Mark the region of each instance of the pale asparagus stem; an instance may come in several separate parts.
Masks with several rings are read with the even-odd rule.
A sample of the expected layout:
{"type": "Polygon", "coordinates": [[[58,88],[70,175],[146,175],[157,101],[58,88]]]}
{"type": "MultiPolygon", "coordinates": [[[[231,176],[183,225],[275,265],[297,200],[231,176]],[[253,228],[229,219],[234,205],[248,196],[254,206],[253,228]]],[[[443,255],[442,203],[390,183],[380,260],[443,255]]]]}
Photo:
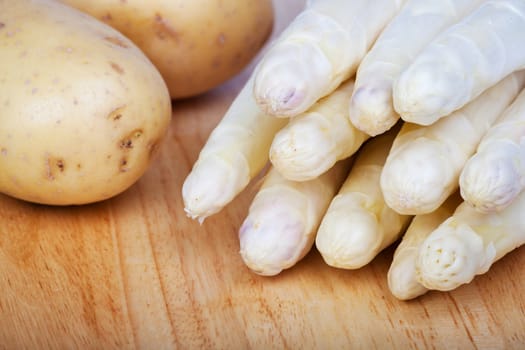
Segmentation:
{"type": "Polygon", "coordinates": [[[208,216],[218,212],[246,187],[251,179],[262,170],[268,161],[268,153],[271,142],[276,132],[285,124],[285,120],[269,116],[261,112],[254,101],[252,93],[253,80],[250,79],[233,102],[223,118],[211,133],[190,173],[183,184],[182,193],[186,212],[188,216],[201,222],[208,216]]]}
{"type": "Polygon", "coordinates": [[[441,205],[445,199],[453,193],[458,187],[459,176],[464,165],[468,159],[475,151],[481,139],[489,128],[518,94],[525,82],[525,72],[520,71],[509,76],[485,92],[469,104],[457,111],[429,126],[421,126],[407,123],[403,126],[394,143],[386,162],[381,178],[381,187],[386,201],[389,206],[400,213],[414,215],[431,212],[441,205]]]}
{"type": "Polygon", "coordinates": [[[475,154],[467,161],[460,175],[459,182],[461,193],[466,202],[482,212],[501,210],[512,202],[515,198],[525,187],[525,90],[523,90],[518,97],[489,130],[482,139],[475,154]]]}
{"type": "Polygon", "coordinates": [[[428,125],[460,108],[507,75],[514,71],[525,68],[525,2],[521,0],[500,0],[486,2],[468,16],[441,34],[420,52],[420,53],[401,75],[393,89],[394,107],[403,120],[423,125],[428,125]]]}
{"type": "Polygon", "coordinates": [[[444,1],[408,0],[406,4],[381,33],[373,46],[360,63],[356,76],[355,90],[350,103],[350,117],[353,124],[361,130],[372,136],[380,134],[391,128],[399,119],[399,115],[394,111],[392,99],[392,87],[395,81],[405,67],[412,61],[422,48],[426,45],[442,31],[462,18],[483,0],[452,0],[444,1]]]}
{"type": "Polygon", "coordinates": [[[380,173],[395,135],[399,128],[395,128],[386,133],[368,141],[359,152],[349,175],[337,195],[333,198],[317,232],[316,247],[327,264],[335,267],[349,269],[357,269],[367,264],[381,251],[397,239],[410,220],[409,216],[400,215],[386,206],[379,185],[380,173]]]}
{"type": "Polygon", "coordinates": [[[438,208],[434,211],[428,214],[416,215],[412,220],[395,251],[392,262],[387,275],[388,286],[392,294],[397,298],[401,300],[407,300],[415,298],[426,293],[428,289],[421,285],[417,279],[416,272],[416,264],[419,248],[426,238],[444,221],[451,216],[456,208],[461,202],[461,197],[457,191],[438,208]]]}
{"type": "Polygon", "coordinates": [[[291,119],[289,123],[275,135],[270,150],[270,160],[275,168],[286,178],[296,181],[304,181],[312,179],[323,173],[333,166],[337,161],[348,157],[354,153],[369,136],[354,127],[349,121],[347,103],[353,87],[353,81],[347,81],[332,93],[320,100],[304,113],[291,119]]]}
{"type": "Polygon", "coordinates": [[[416,273],[418,281],[428,289],[447,291],[454,289],[463,284],[471,282],[476,275],[486,273],[495,262],[511,251],[525,243],[525,221],[523,215],[525,211],[525,193],[522,192],[511,204],[499,212],[481,213],[464,202],[458,207],[452,216],[445,221],[434,231],[427,238],[420,247],[416,264],[416,273]]]}
{"type": "Polygon", "coordinates": [[[352,0],[315,0],[307,3],[306,7],[280,36],[263,58],[256,70],[254,92],[256,99],[262,110],[271,115],[289,117],[304,112],[320,98],[330,93],[344,81],[354,74],[358,64],[381,30],[400,8],[405,0],[352,0]]]}
{"type": "Polygon", "coordinates": [[[315,179],[304,182],[295,182],[285,179],[272,167],[266,177],[261,188],[253,200],[248,214],[239,231],[240,247],[240,253],[246,265],[255,272],[262,275],[275,275],[297,263],[311,248],[315,239],[315,234],[322,217],[331,200],[344,180],[351,163],[351,158],[339,162],[326,173],[315,179]]]}

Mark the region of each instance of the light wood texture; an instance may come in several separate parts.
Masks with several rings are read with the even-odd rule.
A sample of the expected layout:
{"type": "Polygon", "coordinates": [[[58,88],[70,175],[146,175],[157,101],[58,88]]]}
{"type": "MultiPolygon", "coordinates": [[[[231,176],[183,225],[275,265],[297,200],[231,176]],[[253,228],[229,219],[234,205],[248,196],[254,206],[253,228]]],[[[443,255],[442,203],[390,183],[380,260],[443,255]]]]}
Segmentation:
{"type": "MultiPolygon", "coordinates": [[[[496,264],[489,273],[450,293],[430,293],[411,302],[399,302],[388,293],[386,275],[393,251],[390,247],[368,266],[356,271],[343,271],[326,266],[315,249],[295,267],[275,277],[261,277],[249,272],[239,257],[237,232],[256,190],[251,186],[222,212],[206,220],[202,226],[184,216],[181,198],[181,186],[207,137],[247,78],[253,64],[245,72],[223,86],[203,96],[175,103],[172,124],[159,157],[140,181],[126,192],[111,200],[87,206],[58,208],[26,203],[0,195],[0,349],[169,349],[173,348],[188,349],[299,349],[374,348],[505,349],[522,348],[525,342],[525,249],[518,249],[496,264]]],[[[302,0],[277,1],[277,33],[299,11],[302,0]]]]}

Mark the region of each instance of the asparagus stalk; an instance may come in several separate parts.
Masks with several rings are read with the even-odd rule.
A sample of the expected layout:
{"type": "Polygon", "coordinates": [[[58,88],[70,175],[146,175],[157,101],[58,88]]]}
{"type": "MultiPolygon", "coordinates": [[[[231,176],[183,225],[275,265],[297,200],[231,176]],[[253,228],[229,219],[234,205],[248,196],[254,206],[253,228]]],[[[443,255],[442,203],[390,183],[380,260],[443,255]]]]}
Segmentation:
{"type": "Polygon", "coordinates": [[[459,176],[463,167],[469,158],[475,151],[482,137],[518,94],[525,84],[525,71],[520,71],[511,75],[481,95],[463,108],[429,126],[422,126],[408,123],[404,124],[393,145],[381,175],[381,187],[387,203],[390,207],[402,214],[413,215],[431,212],[441,205],[458,187],[459,176]]]}
{"type": "Polygon", "coordinates": [[[304,181],[312,179],[327,171],[339,160],[347,158],[356,152],[368,136],[354,127],[349,121],[347,103],[353,88],[353,79],[344,83],[337,89],[329,95],[321,99],[307,111],[291,119],[289,123],[275,135],[270,150],[270,160],[275,168],[286,178],[296,181],[304,181]]]}
{"type": "Polygon", "coordinates": [[[340,83],[354,75],[357,66],[380,32],[392,17],[398,12],[405,0],[313,0],[307,2],[307,6],[282,34],[262,60],[256,71],[254,92],[257,102],[263,111],[271,115],[288,117],[297,115],[307,110],[320,98],[328,94],[338,87],[340,83]]]}
{"type": "Polygon", "coordinates": [[[327,172],[319,177],[308,181],[296,182],[286,179],[282,176],[272,167],[252,202],[248,214],[239,231],[240,247],[240,253],[246,265],[255,272],[262,275],[275,275],[297,263],[312,247],[317,229],[329,203],[339,188],[345,177],[351,164],[351,157],[338,163],[327,172]]]}
{"type": "Polygon", "coordinates": [[[381,251],[397,239],[410,220],[410,216],[400,215],[386,205],[379,186],[380,175],[390,147],[399,128],[395,128],[386,133],[371,139],[364,145],[357,155],[355,162],[347,178],[338,193],[333,199],[319,227],[316,240],[316,247],[327,264],[336,267],[348,269],[360,268],[368,263],[381,251]]]}
{"type": "Polygon", "coordinates": [[[394,107],[403,120],[422,125],[428,125],[460,108],[505,77],[515,71],[525,68],[525,1],[521,0],[494,0],[485,2],[465,18],[445,31],[424,48],[397,80],[393,90],[394,107]]]}

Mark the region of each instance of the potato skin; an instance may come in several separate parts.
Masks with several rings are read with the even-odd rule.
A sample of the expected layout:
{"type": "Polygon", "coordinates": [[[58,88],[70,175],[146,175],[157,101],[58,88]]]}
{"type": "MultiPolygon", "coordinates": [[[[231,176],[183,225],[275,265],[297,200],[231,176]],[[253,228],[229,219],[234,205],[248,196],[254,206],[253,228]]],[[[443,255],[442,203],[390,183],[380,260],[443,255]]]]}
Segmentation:
{"type": "Polygon", "coordinates": [[[128,39],[112,28],[81,12],[55,1],[45,0],[0,0],[0,56],[2,60],[0,67],[0,192],[31,202],[56,205],[85,204],[109,198],[127,189],[145,172],[167,130],[171,116],[171,102],[167,88],[160,74],[144,54],[128,39]]]}
{"type": "Polygon", "coordinates": [[[94,16],[117,29],[136,43],[158,68],[167,83],[171,97],[175,99],[197,95],[216,86],[238,73],[252,60],[268,38],[272,30],[274,17],[272,0],[129,0],[125,1],[115,0],[61,0],[64,2],[94,16]]]}

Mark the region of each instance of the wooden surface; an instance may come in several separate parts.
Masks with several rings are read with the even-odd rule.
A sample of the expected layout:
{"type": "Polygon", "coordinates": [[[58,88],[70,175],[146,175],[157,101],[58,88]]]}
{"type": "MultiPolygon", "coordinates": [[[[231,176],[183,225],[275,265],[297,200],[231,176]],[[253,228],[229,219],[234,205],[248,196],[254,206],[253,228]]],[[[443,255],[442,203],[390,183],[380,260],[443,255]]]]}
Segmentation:
{"type": "MultiPolygon", "coordinates": [[[[140,181],[122,195],[104,202],[80,207],[56,208],[25,203],[5,196],[0,196],[0,349],[74,349],[158,349],[169,348],[192,349],[267,349],[272,348],[309,349],[361,348],[516,349],[525,346],[525,249],[516,250],[495,265],[489,273],[450,293],[430,293],[411,302],[399,302],[389,294],[386,283],[386,274],[393,252],[392,248],[384,252],[368,266],[357,271],[345,271],[327,267],[315,250],[296,266],[276,277],[268,278],[257,276],[244,267],[238,253],[237,232],[255,190],[251,186],[221,213],[210,218],[201,226],[185,217],[181,197],[181,186],[208,134],[221,117],[247,77],[251,66],[244,73],[220,88],[201,97],[175,103],[173,121],[159,157],[140,181]]],[[[277,2],[277,33],[300,8],[301,0],[277,2]]]]}

